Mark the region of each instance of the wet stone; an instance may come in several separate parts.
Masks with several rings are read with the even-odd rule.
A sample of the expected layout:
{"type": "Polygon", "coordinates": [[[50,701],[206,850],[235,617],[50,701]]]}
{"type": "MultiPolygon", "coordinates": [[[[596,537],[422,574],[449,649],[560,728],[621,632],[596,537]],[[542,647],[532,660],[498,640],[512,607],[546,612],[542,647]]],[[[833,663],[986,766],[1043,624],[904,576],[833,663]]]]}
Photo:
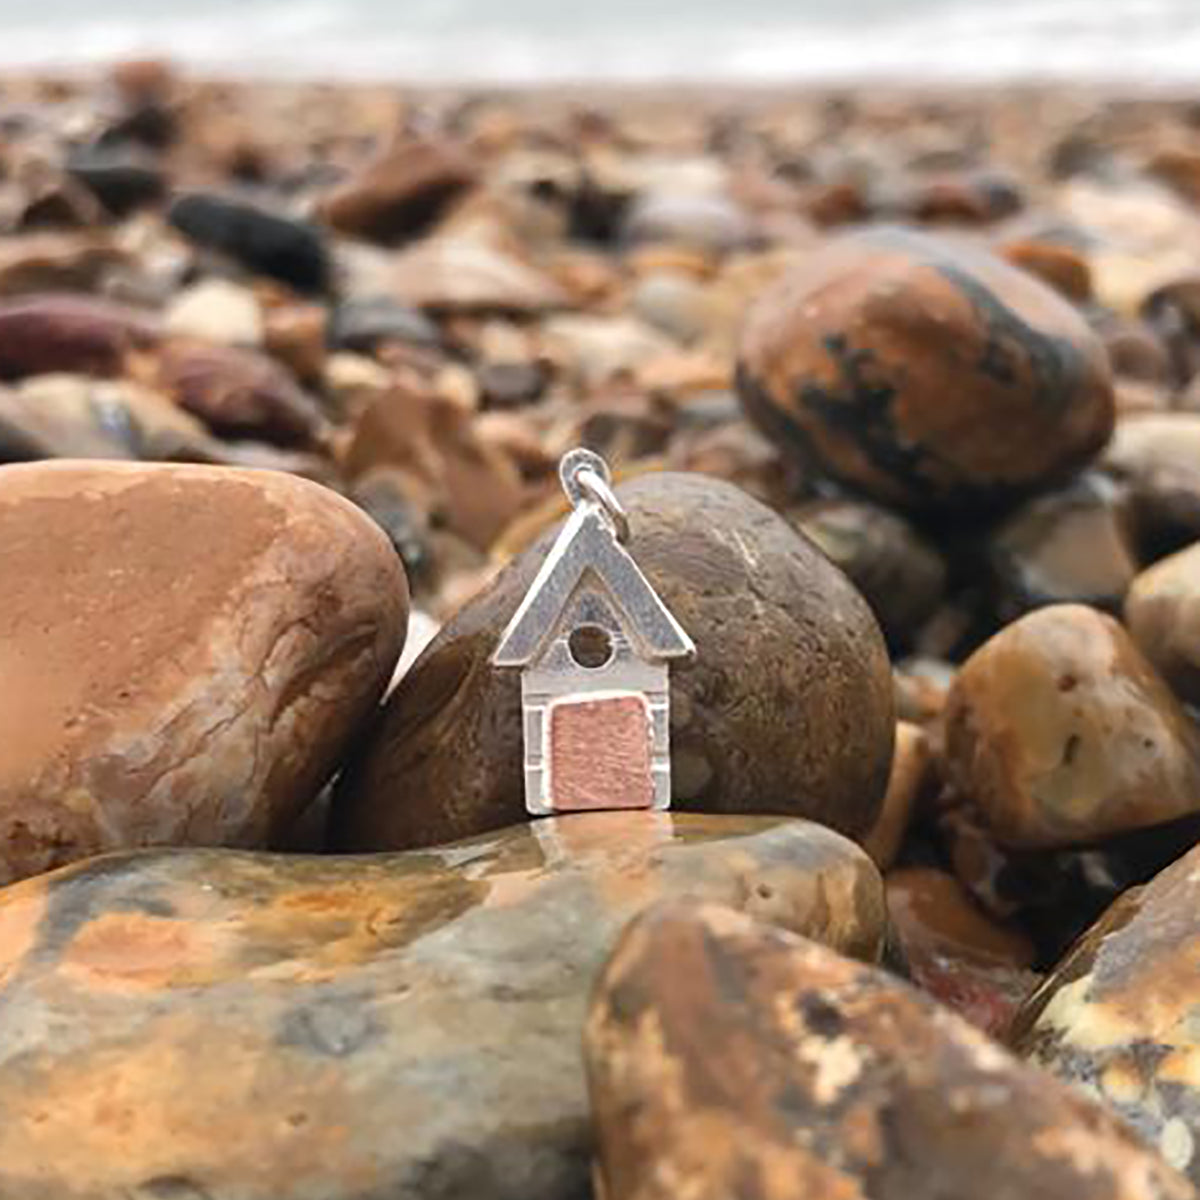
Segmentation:
{"type": "Polygon", "coordinates": [[[988,555],[996,583],[996,605],[1001,620],[1012,620],[1032,609],[1051,604],[1078,602],[1119,614],[1128,589],[1139,569],[1121,492],[1103,475],[1091,474],[1063,490],[1030,502],[1010,518],[991,538],[988,555]]]}
{"type": "Polygon", "coordinates": [[[946,566],[938,552],[901,516],[869,502],[847,499],[814,501],[787,513],[789,521],[816,544],[851,579],[867,600],[892,645],[906,646],[939,605],[945,590],[946,566]]]}
{"type": "Polygon", "coordinates": [[[661,904],[628,928],[602,975],[588,1021],[585,1044],[596,1133],[599,1192],[607,1200],[780,1200],[867,1197],[942,1200],[951,1196],[986,1196],[994,1200],[1161,1200],[1192,1197],[1192,1188],[1107,1110],[1021,1063],[974,1028],[891,976],[841,957],[823,946],[718,906],[661,904]]]}
{"type": "Polygon", "coordinates": [[[748,415],[806,465],[888,504],[952,514],[1004,506],[1065,481],[1097,454],[1111,434],[1114,417],[1112,386],[1104,347],[1069,303],[1039,281],[998,259],[924,235],[891,230],[839,239],[812,253],[754,304],[743,333],[738,369],[739,387],[748,415]]]}
{"type": "Polygon", "coordinates": [[[1126,621],[1134,640],[1182,699],[1193,705],[1200,703],[1200,546],[1192,546],[1157,563],[1137,577],[1129,594],[1125,610],[1126,621]]]}
{"type": "Polygon", "coordinates": [[[1001,845],[1019,849],[1045,849],[1097,842],[1111,836],[1168,822],[1200,811],[1200,734],[1165,682],[1115,619],[1081,605],[1056,605],[1033,612],[997,633],[964,664],[951,688],[945,714],[946,764],[950,780],[1001,845]]]}
{"type": "Polygon", "coordinates": [[[663,897],[727,904],[873,962],[882,950],[884,919],[882,884],[866,857],[845,839],[810,823],[765,818],[606,813],[540,821],[471,842],[408,854],[347,858],[172,851],[110,856],[0,892],[0,1192],[30,1200],[111,1200],[118,1196],[202,1196],[212,1200],[583,1200],[588,1194],[590,1135],[580,1036],[594,979],[625,923],[646,905],[663,897]]]}
{"type": "Polygon", "coordinates": [[[1028,1059],[1114,1108],[1166,1161],[1200,1183],[1200,1158],[1196,1143],[1200,1120],[1200,1078],[1196,1074],[1200,1006],[1194,965],[1200,952],[1200,930],[1197,923],[1200,856],[1195,849],[1143,887],[1127,893],[1086,933],[1029,1001],[1018,1018],[1016,1046],[1028,1059]]]}
{"type": "Polygon", "coordinates": [[[70,175],[89,189],[110,214],[123,218],[138,208],[157,203],[165,195],[167,184],[164,169],[153,157],[129,148],[113,147],[90,147],[76,150],[67,157],[66,168],[70,175]]]}
{"type": "Polygon", "coordinates": [[[407,604],[403,572],[382,534],[352,505],[326,490],[287,475],[206,467],[64,462],[0,467],[0,556],[5,564],[5,586],[0,597],[0,729],[0,880],[20,878],[105,850],[155,844],[260,846],[312,799],[381,695],[402,645],[407,604]]]}
{"type": "MultiPolygon", "coordinates": [[[[841,573],[779,517],[729,484],[702,477],[661,473],[629,481],[617,490],[631,514],[631,554],[699,649],[696,661],[671,670],[673,804],[692,811],[771,812],[815,818],[858,837],[873,825],[886,789],[894,735],[890,672],[882,637],[865,603],[841,573]]],[[[489,660],[498,640],[542,563],[554,531],[549,531],[448,623],[392,698],[373,737],[348,766],[334,809],[334,831],[343,848],[378,849],[433,844],[524,819],[520,682],[515,673],[495,671],[489,660]]]]}

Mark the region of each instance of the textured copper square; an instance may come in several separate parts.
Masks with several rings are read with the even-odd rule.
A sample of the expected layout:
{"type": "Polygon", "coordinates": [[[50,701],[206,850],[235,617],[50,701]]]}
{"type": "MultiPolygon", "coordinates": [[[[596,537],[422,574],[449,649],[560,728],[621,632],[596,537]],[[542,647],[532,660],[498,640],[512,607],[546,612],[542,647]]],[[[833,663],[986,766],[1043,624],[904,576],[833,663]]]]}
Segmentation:
{"type": "Polygon", "coordinates": [[[640,693],[599,698],[567,699],[552,702],[549,712],[549,764],[550,806],[559,811],[648,808],[653,804],[651,724],[648,702],[640,693]]]}

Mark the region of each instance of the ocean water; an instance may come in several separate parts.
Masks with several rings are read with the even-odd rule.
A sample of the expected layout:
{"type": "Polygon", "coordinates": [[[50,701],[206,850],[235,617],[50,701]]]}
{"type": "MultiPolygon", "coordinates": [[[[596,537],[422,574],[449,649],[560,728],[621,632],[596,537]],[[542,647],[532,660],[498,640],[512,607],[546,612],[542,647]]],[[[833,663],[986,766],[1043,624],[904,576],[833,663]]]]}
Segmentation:
{"type": "Polygon", "coordinates": [[[1200,83],[1200,0],[593,0],[219,0],[0,0],[0,68],[88,65],[138,54],[169,55],[197,68],[278,77],[378,78],[422,82],[809,82],[880,78],[936,82],[1047,79],[1114,81],[1174,87],[1200,83]]]}

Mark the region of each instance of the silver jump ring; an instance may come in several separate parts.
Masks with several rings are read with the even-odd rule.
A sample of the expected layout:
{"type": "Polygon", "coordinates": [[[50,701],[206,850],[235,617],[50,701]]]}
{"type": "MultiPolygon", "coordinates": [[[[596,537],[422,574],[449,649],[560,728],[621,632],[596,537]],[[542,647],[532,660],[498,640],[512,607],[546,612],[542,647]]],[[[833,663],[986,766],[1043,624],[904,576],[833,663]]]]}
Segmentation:
{"type": "Polygon", "coordinates": [[[623,544],[629,542],[630,532],[627,514],[607,481],[590,468],[585,467],[576,474],[576,482],[586,498],[598,506],[604,513],[614,528],[618,542],[623,544]]]}
{"type": "Polygon", "coordinates": [[[560,464],[560,479],[568,497],[575,506],[587,502],[598,507],[612,526],[619,542],[624,543],[629,540],[630,533],[627,515],[611,487],[611,474],[605,460],[595,452],[582,448],[577,448],[565,454],[560,464]]]}

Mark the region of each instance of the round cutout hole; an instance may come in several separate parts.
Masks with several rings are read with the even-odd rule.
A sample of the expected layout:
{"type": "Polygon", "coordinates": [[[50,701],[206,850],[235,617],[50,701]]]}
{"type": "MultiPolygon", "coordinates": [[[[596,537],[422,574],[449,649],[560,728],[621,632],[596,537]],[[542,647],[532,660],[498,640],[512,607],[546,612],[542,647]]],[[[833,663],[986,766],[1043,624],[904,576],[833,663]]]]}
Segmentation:
{"type": "Polygon", "coordinates": [[[572,658],[578,666],[588,669],[598,669],[605,666],[612,659],[614,650],[610,634],[600,626],[586,625],[575,629],[569,636],[568,647],[572,658]]]}

